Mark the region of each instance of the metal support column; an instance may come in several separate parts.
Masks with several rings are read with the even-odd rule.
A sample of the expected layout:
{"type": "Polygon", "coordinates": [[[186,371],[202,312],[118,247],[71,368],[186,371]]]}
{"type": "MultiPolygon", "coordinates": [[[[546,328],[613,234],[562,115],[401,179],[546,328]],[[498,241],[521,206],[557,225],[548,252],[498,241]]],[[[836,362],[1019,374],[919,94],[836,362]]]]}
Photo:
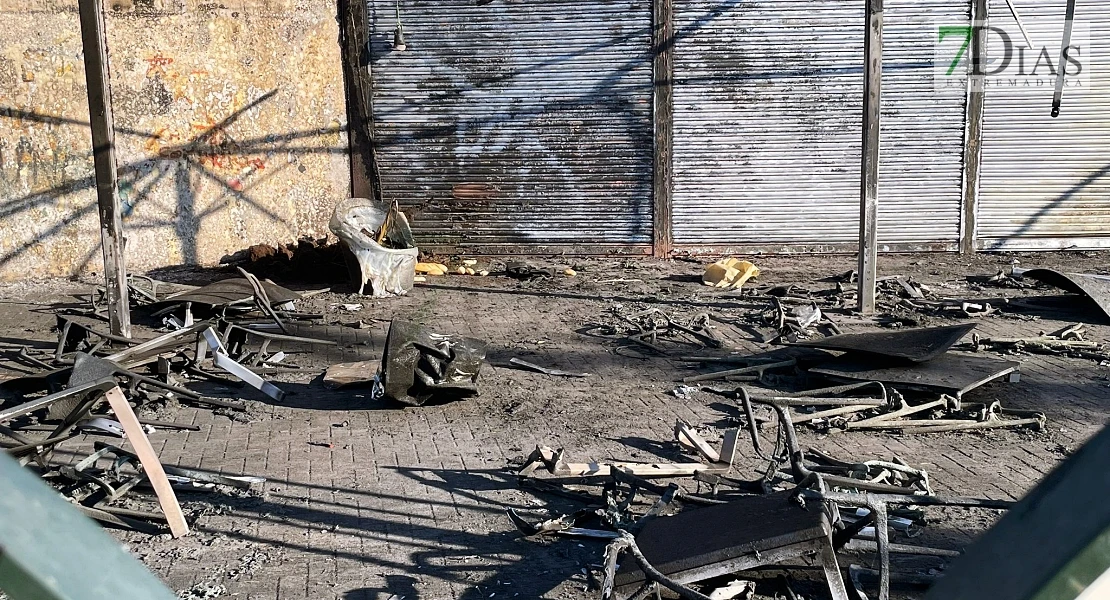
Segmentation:
{"type": "Polygon", "coordinates": [[[654,97],[653,202],[653,255],[662,258],[669,256],[673,247],[672,214],[673,171],[672,167],[673,145],[673,71],[674,35],[674,0],[653,0],[653,41],[654,63],[653,67],[654,97]]]}
{"type": "Polygon", "coordinates": [[[858,276],[858,309],[863,314],[874,313],[877,270],[877,223],[880,144],[880,97],[882,66],[882,24],[883,0],[866,0],[865,84],[862,156],[860,221],[858,276]]]}
{"type": "Polygon", "coordinates": [[[102,245],[110,327],[112,334],[130,337],[131,327],[124,250],[125,240],[123,235],[117,179],[108,59],[105,37],[105,27],[101,0],[79,0],[79,13],[87,86],[102,245]]]}
{"type": "Polygon", "coordinates": [[[976,220],[978,208],[979,176],[982,154],[982,136],[984,107],[983,70],[986,54],[986,29],[988,18],[988,0],[973,0],[972,14],[971,67],[968,78],[967,115],[967,124],[964,153],[964,182],[961,227],[960,250],[963,255],[976,252],[976,220]]]}

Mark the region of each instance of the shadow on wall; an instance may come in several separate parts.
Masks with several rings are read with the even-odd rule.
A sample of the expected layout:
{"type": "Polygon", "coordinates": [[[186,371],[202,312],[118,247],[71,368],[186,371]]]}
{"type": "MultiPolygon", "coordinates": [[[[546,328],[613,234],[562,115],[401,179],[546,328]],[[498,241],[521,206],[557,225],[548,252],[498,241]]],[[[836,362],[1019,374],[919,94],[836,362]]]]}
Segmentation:
{"type": "MultiPolygon", "coordinates": [[[[120,191],[127,191],[125,200],[121,198],[121,210],[125,219],[142,203],[149,202],[155,186],[171,178],[176,199],[163,218],[125,220],[125,230],[168,228],[173,231],[181,249],[183,262],[194,265],[197,261],[197,232],[205,219],[226,209],[234,202],[250,206],[274,224],[290,225],[287,219],[269,209],[251,195],[251,190],[290,166],[287,161],[244,184],[239,177],[227,179],[212,168],[232,157],[251,157],[250,162],[265,160],[273,156],[320,153],[346,153],[348,148],[306,145],[304,140],[338,134],[346,130],[343,126],[273,134],[242,140],[234,140],[227,131],[242,115],[272,99],[277,92],[274,88],[181,144],[161,145],[159,133],[115,127],[117,136],[133,136],[146,139],[157,152],[143,160],[117,165],[120,191]],[[198,209],[196,190],[198,183],[205,180],[218,184],[221,193],[208,206],[198,209]]],[[[96,190],[96,181],[92,175],[18,197],[0,201],[0,221],[58,203],[61,196],[84,190],[96,190]]],[[[85,217],[97,213],[97,203],[94,197],[87,205],[80,206],[41,233],[0,255],[0,269],[35,247],[48,242],[85,217]]],[[[87,122],[0,105],[0,120],[20,120],[52,125],[91,126],[87,122]]],[[[81,260],[72,266],[72,272],[82,271],[100,253],[98,242],[81,260]]]]}

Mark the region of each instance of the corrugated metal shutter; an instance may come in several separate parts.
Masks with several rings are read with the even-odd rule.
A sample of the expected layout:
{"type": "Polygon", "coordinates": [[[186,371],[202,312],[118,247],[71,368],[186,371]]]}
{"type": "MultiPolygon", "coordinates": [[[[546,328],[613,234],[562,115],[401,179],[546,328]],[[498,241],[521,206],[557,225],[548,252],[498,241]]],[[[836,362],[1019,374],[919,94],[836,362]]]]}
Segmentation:
{"type": "MultiPolygon", "coordinates": [[[[1086,67],[1091,78],[1089,88],[1065,88],[1060,117],[1052,119],[1051,112],[1054,78],[1034,93],[987,85],[985,96],[983,144],[977,226],[978,246],[984,249],[1110,248],[1110,56],[1110,3],[1097,0],[1078,0],[1076,8],[1076,22],[1088,22],[1094,47],[1089,49],[1092,60],[1086,67]]],[[[1035,46],[1049,46],[1053,64],[1058,61],[1066,0],[1024,0],[1015,4],[1035,46]]],[[[1004,28],[1017,45],[1024,45],[1024,40],[1005,2],[991,2],[990,26],[1004,28]]],[[[999,36],[991,36],[987,51],[989,60],[999,57],[1002,46],[999,36]]]]}
{"type": "Polygon", "coordinates": [[[375,127],[383,193],[387,200],[396,198],[410,214],[418,242],[425,247],[532,249],[539,245],[584,245],[586,251],[604,252],[607,244],[647,244],[652,238],[652,96],[651,5],[649,0],[545,0],[541,2],[493,2],[479,7],[474,0],[370,0],[371,54],[375,127]],[[391,50],[398,5],[408,48],[404,53],[391,50]]]}
{"type": "Polygon", "coordinates": [[[934,84],[934,48],[938,24],[966,25],[970,20],[970,3],[966,0],[885,0],[879,195],[879,240],[881,244],[908,244],[924,248],[955,249],[959,241],[963,191],[964,142],[966,126],[967,81],[939,89],[934,84]]]}
{"type": "MultiPolygon", "coordinates": [[[[762,0],[744,3],[713,0],[676,3],[674,171],[674,236],[678,245],[808,246],[818,250],[858,242],[863,78],[864,3],[838,0],[762,0]]],[[[935,95],[932,80],[934,19],[968,19],[968,3],[954,0],[888,0],[884,18],[884,76],[879,219],[881,244],[932,243],[955,244],[959,231],[965,96],[957,90],[935,95]]]]}

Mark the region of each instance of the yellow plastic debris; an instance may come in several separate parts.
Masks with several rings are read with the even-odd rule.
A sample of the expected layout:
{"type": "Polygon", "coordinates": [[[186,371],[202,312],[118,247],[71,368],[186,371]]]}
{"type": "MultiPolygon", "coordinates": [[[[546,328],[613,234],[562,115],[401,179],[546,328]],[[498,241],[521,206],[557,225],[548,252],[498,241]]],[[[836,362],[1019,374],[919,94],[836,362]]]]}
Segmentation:
{"type": "Polygon", "coordinates": [[[570,277],[575,277],[577,272],[572,269],[568,268],[563,271],[563,272],[565,276],[570,277]]]}
{"type": "Polygon", "coordinates": [[[448,271],[448,267],[445,265],[437,263],[417,263],[415,267],[415,271],[417,274],[434,276],[442,276],[446,275],[448,271]]]}
{"type": "Polygon", "coordinates": [[[720,288],[739,288],[750,279],[759,275],[760,271],[754,264],[734,258],[727,258],[716,262],[708,266],[704,272],[702,280],[705,285],[720,288]]]}

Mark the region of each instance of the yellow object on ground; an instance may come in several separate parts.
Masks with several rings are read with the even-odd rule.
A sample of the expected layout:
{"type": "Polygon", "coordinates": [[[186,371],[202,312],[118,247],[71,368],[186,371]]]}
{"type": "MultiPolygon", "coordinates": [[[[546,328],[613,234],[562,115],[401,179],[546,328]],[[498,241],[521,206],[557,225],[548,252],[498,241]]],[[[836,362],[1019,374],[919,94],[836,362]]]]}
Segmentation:
{"type": "Polygon", "coordinates": [[[563,271],[564,275],[568,277],[572,277],[576,276],[576,272],[572,269],[568,268],[563,271]]]}
{"type": "Polygon", "coordinates": [[[716,262],[708,266],[704,272],[702,280],[705,285],[720,288],[739,288],[750,279],[759,275],[760,271],[754,264],[734,258],[727,258],[716,262]]]}
{"type": "Polygon", "coordinates": [[[417,274],[436,276],[442,276],[446,275],[448,271],[448,267],[445,265],[437,263],[416,263],[415,270],[417,274]]]}

